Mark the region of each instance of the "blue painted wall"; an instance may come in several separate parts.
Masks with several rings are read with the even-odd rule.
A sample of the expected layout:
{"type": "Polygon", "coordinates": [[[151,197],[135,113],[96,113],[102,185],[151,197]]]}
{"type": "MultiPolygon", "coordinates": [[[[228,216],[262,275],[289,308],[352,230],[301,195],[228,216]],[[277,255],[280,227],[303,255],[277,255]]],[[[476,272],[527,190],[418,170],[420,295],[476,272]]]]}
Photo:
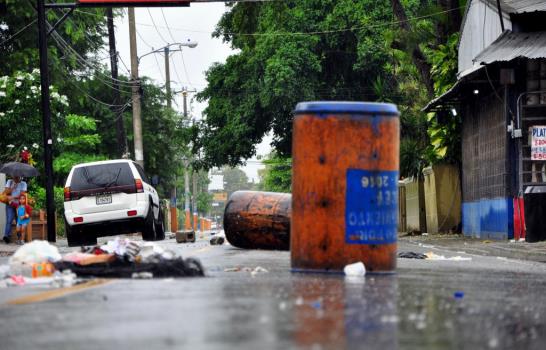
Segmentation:
{"type": "Polygon", "coordinates": [[[464,202],[462,205],[463,235],[479,238],[487,238],[505,240],[513,238],[513,205],[512,198],[498,198],[496,199],[484,199],[474,202],[464,202]]]}

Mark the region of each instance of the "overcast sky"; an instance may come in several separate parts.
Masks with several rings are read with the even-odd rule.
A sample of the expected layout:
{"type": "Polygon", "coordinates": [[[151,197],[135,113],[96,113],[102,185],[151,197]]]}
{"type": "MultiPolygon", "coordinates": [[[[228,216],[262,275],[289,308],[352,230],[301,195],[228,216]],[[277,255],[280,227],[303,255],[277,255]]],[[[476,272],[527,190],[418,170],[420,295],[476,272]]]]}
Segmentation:
{"type": "MultiPolygon", "coordinates": [[[[235,53],[229,46],[218,39],[212,38],[212,34],[218,21],[226,10],[224,3],[211,3],[197,4],[193,3],[190,7],[146,8],[135,8],[137,35],[137,49],[140,56],[173,42],[197,41],[199,45],[195,48],[183,47],[183,53],[177,52],[172,53],[170,61],[171,87],[174,91],[180,91],[184,86],[191,90],[201,91],[206,85],[205,72],[214,62],[224,62],[229,55],[235,53]]],[[[139,67],[139,75],[153,78],[158,85],[164,86],[165,82],[164,55],[160,54],[153,54],[142,58],[139,67]]],[[[116,19],[116,38],[117,48],[124,63],[130,70],[128,20],[126,16],[116,19]]],[[[254,160],[249,160],[247,166],[243,168],[249,177],[257,181],[257,169],[263,166],[254,160]]],[[[191,113],[196,118],[200,118],[207,103],[199,103],[190,98],[191,113]]],[[[270,152],[269,138],[258,147],[258,154],[264,155],[270,152]]],[[[177,94],[173,107],[182,113],[182,99],[181,94],[177,94]]],[[[124,74],[129,75],[128,69],[119,61],[119,71],[124,74]]]]}

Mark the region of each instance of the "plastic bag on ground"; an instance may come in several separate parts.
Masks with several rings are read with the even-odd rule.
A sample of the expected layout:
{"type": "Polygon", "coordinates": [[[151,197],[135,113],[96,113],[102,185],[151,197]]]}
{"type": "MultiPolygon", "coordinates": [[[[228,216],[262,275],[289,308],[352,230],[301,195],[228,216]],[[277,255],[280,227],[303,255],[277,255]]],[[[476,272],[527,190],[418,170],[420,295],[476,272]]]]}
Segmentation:
{"type": "MultiPolygon", "coordinates": [[[[46,241],[36,240],[20,247],[9,260],[10,271],[9,275],[19,275],[29,277],[40,277],[45,274],[37,273],[42,270],[46,263],[61,261],[62,257],[57,248],[46,241]]],[[[51,275],[48,272],[46,275],[51,275]]]]}
{"type": "Polygon", "coordinates": [[[349,264],[344,267],[344,272],[346,276],[365,276],[366,272],[366,270],[365,265],[361,262],[356,262],[358,263],[349,264]]]}

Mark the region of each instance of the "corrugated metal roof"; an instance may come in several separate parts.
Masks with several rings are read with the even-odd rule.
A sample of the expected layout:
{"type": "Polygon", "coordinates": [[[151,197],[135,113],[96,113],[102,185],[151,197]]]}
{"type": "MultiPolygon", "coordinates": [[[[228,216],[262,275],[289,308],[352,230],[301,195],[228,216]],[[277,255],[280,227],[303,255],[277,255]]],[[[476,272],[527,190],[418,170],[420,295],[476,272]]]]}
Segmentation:
{"type": "Polygon", "coordinates": [[[546,32],[514,33],[510,31],[505,31],[502,35],[489,46],[474,58],[474,63],[483,64],[488,64],[499,61],[510,61],[519,57],[523,57],[532,59],[541,58],[546,58],[546,32]]]}
{"type": "Polygon", "coordinates": [[[480,70],[484,68],[484,66],[479,66],[472,72],[458,79],[457,81],[450,89],[440,96],[430,101],[421,111],[430,112],[436,109],[445,109],[450,108],[458,104],[457,99],[461,88],[470,80],[478,75],[480,70]]]}
{"type": "Polygon", "coordinates": [[[546,11],[546,0],[501,0],[501,6],[503,11],[506,12],[516,14],[531,12],[542,11],[546,11]]]}

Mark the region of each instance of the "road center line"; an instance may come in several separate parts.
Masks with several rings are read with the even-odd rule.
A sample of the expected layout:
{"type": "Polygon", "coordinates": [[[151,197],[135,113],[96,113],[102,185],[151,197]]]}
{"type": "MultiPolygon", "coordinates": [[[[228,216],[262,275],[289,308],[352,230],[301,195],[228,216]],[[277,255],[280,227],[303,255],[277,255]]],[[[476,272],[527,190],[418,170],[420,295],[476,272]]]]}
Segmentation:
{"type": "Polygon", "coordinates": [[[21,305],[35,303],[53,299],[65,296],[74,293],[86,290],[92,288],[101,286],[115,281],[111,279],[95,279],[80,284],[69,287],[61,288],[14,299],[7,302],[6,304],[11,305],[21,305]]]}

